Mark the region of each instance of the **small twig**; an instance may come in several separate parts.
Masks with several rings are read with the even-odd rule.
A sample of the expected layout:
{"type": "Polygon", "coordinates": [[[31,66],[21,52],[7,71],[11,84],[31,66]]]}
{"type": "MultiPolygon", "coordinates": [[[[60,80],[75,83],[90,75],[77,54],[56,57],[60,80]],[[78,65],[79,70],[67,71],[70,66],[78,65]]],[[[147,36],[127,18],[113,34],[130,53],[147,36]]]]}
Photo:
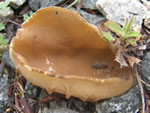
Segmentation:
{"type": "Polygon", "coordinates": [[[2,76],[4,69],[5,64],[4,59],[2,54],[2,57],[0,65],[0,76],[2,76]]]}
{"type": "Polygon", "coordinates": [[[74,2],[70,4],[67,8],[68,9],[74,5],[81,0],[74,0],[74,2]]]}
{"type": "MultiPolygon", "coordinates": [[[[21,106],[23,106],[24,107],[24,111],[25,113],[32,113],[32,112],[26,101],[24,93],[25,93],[24,89],[21,83],[19,81],[17,76],[17,80],[14,86],[16,90],[16,92],[19,92],[19,93],[15,93],[15,106],[17,109],[22,107],[20,107],[20,104],[21,104],[21,106]],[[20,99],[18,100],[18,99],[20,99]],[[19,98],[18,98],[19,97],[19,98]]],[[[16,70],[16,75],[17,75],[17,70],[16,70]]],[[[19,110],[20,110],[20,109],[19,110]]]]}
{"type": "Polygon", "coordinates": [[[8,96],[12,96],[13,85],[10,85],[8,91],[8,96]]]}
{"type": "Polygon", "coordinates": [[[22,15],[29,11],[30,9],[29,5],[27,5],[18,13],[21,15],[22,15]]]}
{"type": "Polygon", "coordinates": [[[20,27],[21,27],[21,24],[18,23],[10,19],[2,17],[0,17],[0,19],[4,20],[4,22],[9,22],[14,24],[20,27]]]}
{"type": "Polygon", "coordinates": [[[14,105],[17,110],[21,113],[22,113],[22,110],[19,104],[19,101],[17,96],[15,92],[15,105],[14,105]]]}
{"type": "Polygon", "coordinates": [[[21,24],[18,23],[9,19],[7,19],[7,22],[9,22],[14,24],[20,27],[21,27],[21,24]]]}
{"type": "Polygon", "coordinates": [[[146,100],[146,110],[145,108],[146,113],[150,113],[149,102],[148,103],[149,99],[149,98],[147,94],[145,94],[146,100]]]}
{"type": "Polygon", "coordinates": [[[20,103],[21,101],[21,105],[24,106],[25,112],[26,113],[32,113],[32,112],[29,107],[26,101],[25,97],[22,97],[20,103]]]}
{"type": "Polygon", "coordinates": [[[21,108],[17,108],[17,106],[12,103],[11,102],[11,106],[10,104],[11,108],[12,108],[20,113],[25,113],[19,110],[21,108]]]}
{"type": "Polygon", "coordinates": [[[135,76],[137,80],[140,90],[142,103],[142,108],[141,113],[145,113],[145,101],[144,92],[142,84],[141,79],[137,70],[137,64],[135,63],[133,67],[133,71],[135,72],[135,76]]]}
{"type": "Polygon", "coordinates": [[[22,86],[18,81],[17,83],[17,88],[19,92],[17,95],[22,95],[24,98],[24,94],[25,92],[22,86]]]}
{"type": "Polygon", "coordinates": [[[140,0],[147,9],[150,10],[150,4],[145,0],[140,0]]]}
{"type": "Polygon", "coordinates": [[[18,98],[16,92],[15,94],[15,106],[19,106],[19,103],[18,98]]]}
{"type": "Polygon", "coordinates": [[[26,113],[32,113],[32,112],[29,107],[26,101],[24,94],[25,92],[21,84],[19,83],[21,82],[17,82],[18,90],[19,91],[18,95],[21,95],[20,100],[21,105],[24,106],[25,112],[26,113]]]}
{"type": "Polygon", "coordinates": [[[41,99],[39,102],[42,103],[54,100],[57,98],[54,96],[51,97],[49,97],[41,99]]]}
{"type": "Polygon", "coordinates": [[[77,11],[80,15],[80,10],[83,5],[83,4],[82,0],[80,0],[79,4],[75,7],[77,7],[77,11]]]}
{"type": "Polygon", "coordinates": [[[66,5],[70,0],[61,0],[60,2],[55,5],[55,6],[59,6],[62,7],[66,5]]]}
{"type": "Polygon", "coordinates": [[[150,87],[150,84],[146,83],[145,81],[141,79],[141,82],[148,87],[150,87]]]}

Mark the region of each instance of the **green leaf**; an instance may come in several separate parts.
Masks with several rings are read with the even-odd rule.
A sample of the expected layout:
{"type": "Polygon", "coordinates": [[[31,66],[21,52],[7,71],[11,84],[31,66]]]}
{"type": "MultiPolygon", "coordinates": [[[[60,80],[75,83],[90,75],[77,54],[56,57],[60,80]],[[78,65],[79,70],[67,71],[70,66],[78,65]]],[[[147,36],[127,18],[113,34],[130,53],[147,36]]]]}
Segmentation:
{"type": "Polygon", "coordinates": [[[10,10],[10,7],[6,7],[2,9],[5,13],[6,12],[10,10]]]}
{"type": "Polygon", "coordinates": [[[136,41],[135,40],[127,39],[126,42],[127,42],[133,46],[137,45],[136,44],[136,41]]]}
{"type": "Polygon", "coordinates": [[[110,42],[114,41],[115,39],[112,37],[110,32],[102,32],[103,35],[106,39],[107,40],[110,42]]]}
{"type": "Polygon", "coordinates": [[[134,19],[134,16],[132,16],[132,17],[129,22],[128,22],[126,26],[125,33],[128,33],[131,29],[132,31],[132,23],[134,19]]]}
{"type": "Polygon", "coordinates": [[[8,45],[8,41],[5,39],[4,39],[2,34],[0,34],[0,48],[6,48],[8,45]]]}
{"type": "Polygon", "coordinates": [[[124,36],[124,32],[120,26],[120,25],[115,22],[106,22],[104,25],[107,27],[112,31],[121,35],[122,36],[124,36]]]}
{"type": "Polygon", "coordinates": [[[7,45],[3,45],[3,44],[0,46],[3,50],[7,48],[7,45]]]}
{"type": "Polygon", "coordinates": [[[0,35],[0,43],[2,43],[3,39],[3,35],[1,33],[0,35]]]}
{"type": "Polygon", "coordinates": [[[5,29],[5,25],[1,22],[0,23],[0,31],[4,30],[5,29]]]}
{"type": "Polygon", "coordinates": [[[8,40],[4,39],[3,38],[2,43],[3,45],[7,44],[6,45],[8,44],[8,40]]]}
{"type": "Polygon", "coordinates": [[[28,14],[24,14],[23,17],[24,22],[25,21],[29,18],[28,14]]]}
{"type": "Polygon", "coordinates": [[[28,13],[23,15],[23,20],[25,21],[29,19],[30,17],[31,15],[32,17],[33,12],[31,11],[28,13]]]}
{"type": "Polygon", "coordinates": [[[67,5],[67,9],[68,9],[77,3],[81,2],[79,1],[81,0],[74,0],[74,2],[72,2],[68,7],[67,5]]]}
{"type": "Polygon", "coordinates": [[[0,48],[5,49],[7,48],[8,44],[7,45],[8,41],[7,43],[2,43],[0,46],[0,48]]]}
{"type": "Polygon", "coordinates": [[[30,11],[29,14],[29,16],[32,16],[34,12],[30,11]]]}
{"type": "Polygon", "coordinates": [[[126,36],[126,38],[131,37],[140,38],[141,36],[141,34],[140,33],[135,31],[133,31],[129,32],[126,36]]]}
{"type": "Polygon", "coordinates": [[[10,0],[5,0],[4,2],[0,2],[0,9],[6,8],[10,3],[10,0]]]}
{"type": "Polygon", "coordinates": [[[0,52],[0,61],[2,58],[3,52],[0,52]]]}
{"type": "Polygon", "coordinates": [[[126,30],[128,23],[128,19],[127,21],[126,19],[125,24],[122,29],[124,30],[122,31],[126,31],[126,30]]]}

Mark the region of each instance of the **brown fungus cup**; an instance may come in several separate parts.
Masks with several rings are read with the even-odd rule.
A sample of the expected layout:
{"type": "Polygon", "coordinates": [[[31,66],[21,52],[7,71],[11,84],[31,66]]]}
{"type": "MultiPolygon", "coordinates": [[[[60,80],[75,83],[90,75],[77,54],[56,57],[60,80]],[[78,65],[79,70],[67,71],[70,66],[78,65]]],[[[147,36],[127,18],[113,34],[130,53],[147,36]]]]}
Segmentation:
{"type": "Polygon", "coordinates": [[[67,99],[71,96],[77,97],[84,101],[98,101],[98,100],[120,95],[126,91],[132,86],[133,80],[132,72],[130,68],[120,68],[119,64],[113,60],[115,56],[111,50],[105,43],[102,38],[101,34],[96,27],[92,25],[87,23],[79,14],[73,11],[67,9],[55,7],[51,7],[49,8],[44,8],[39,10],[28,20],[22,24],[22,28],[18,30],[17,34],[13,39],[10,45],[10,57],[17,69],[24,77],[35,85],[46,89],[50,95],[53,91],[54,92],[65,94],[67,99]]]}

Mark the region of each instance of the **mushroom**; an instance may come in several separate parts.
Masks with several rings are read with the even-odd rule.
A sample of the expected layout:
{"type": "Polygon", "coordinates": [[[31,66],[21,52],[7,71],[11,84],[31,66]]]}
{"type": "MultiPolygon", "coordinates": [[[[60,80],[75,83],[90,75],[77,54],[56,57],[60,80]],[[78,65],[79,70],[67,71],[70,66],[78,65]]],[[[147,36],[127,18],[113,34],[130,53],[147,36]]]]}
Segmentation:
{"type": "Polygon", "coordinates": [[[18,30],[16,36],[12,40],[10,47],[10,56],[17,70],[28,80],[35,85],[46,89],[50,95],[53,91],[54,92],[65,94],[67,99],[71,96],[77,97],[84,101],[92,101],[92,102],[111,97],[120,95],[126,91],[132,86],[133,80],[133,74],[130,68],[120,68],[119,64],[114,61],[115,56],[109,47],[105,42],[98,28],[92,25],[87,23],[79,14],[73,11],[67,9],[56,7],[50,7],[38,10],[32,17],[22,24],[22,28],[18,30]]]}

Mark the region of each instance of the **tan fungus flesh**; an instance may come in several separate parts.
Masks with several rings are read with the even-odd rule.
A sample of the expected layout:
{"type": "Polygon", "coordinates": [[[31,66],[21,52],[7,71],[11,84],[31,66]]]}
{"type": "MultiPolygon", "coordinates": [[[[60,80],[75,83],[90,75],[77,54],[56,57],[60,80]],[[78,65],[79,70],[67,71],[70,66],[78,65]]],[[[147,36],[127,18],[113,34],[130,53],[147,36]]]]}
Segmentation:
{"type": "Polygon", "coordinates": [[[34,14],[29,20],[22,25],[22,29],[18,30],[16,37],[14,37],[11,43],[10,50],[10,54],[11,58],[17,69],[21,72],[24,77],[30,81],[35,85],[39,86],[46,89],[49,93],[56,92],[60,93],[65,94],[67,98],[74,96],[80,98],[81,100],[96,101],[101,99],[108,98],[113,96],[117,96],[128,90],[131,86],[133,81],[131,69],[127,68],[122,68],[121,70],[119,64],[114,61],[114,55],[109,48],[100,37],[102,36],[96,27],[89,24],[81,17],[76,13],[70,10],[65,9],[56,7],[52,7],[48,8],[41,9],[34,14]]]}

